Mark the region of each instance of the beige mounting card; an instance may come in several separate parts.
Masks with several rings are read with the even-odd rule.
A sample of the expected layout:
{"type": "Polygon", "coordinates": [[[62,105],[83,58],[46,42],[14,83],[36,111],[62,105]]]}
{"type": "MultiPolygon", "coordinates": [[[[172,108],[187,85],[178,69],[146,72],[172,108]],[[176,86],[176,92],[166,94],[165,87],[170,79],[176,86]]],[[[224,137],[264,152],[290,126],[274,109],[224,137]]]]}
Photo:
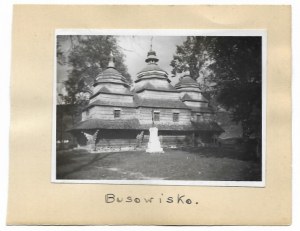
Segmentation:
{"type": "Polygon", "coordinates": [[[291,221],[291,6],[243,6],[233,5],[229,6],[203,5],[177,6],[158,6],[60,5],[14,5],[13,16],[11,102],[10,155],[9,188],[7,225],[120,225],[124,224],[133,225],[289,225],[291,221]],[[265,187],[236,187],[151,185],[71,184],[59,184],[51,182],[53,99],[55,36],[56,29],[172,29],[215,30],[219,29],[240,30],[246,29],[263,30],[267,31],[266,120],[265,187]],[[156,203],[105,203],[105,196],[113,195],[122,198],[129,196],[140,199],[154,197],[156,203]],[[172,197],[180,203],[165,203],[167,197],[172,197]],[[188,199],[198,202],[190,204],[180,202],[183,197],[186,203],[188,199]]]}

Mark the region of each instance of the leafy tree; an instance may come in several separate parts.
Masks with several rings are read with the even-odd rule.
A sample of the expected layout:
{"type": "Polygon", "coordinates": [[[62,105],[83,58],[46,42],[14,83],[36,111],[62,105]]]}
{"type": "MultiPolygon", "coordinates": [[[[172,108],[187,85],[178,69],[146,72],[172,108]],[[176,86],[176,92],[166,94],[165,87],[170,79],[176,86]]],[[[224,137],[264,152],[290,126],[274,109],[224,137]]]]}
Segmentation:
{"type": "Polygon", "coordinates": [[[231,112],[233,121],[237,122],[241,122],[243,130],[243,136],[248,137],[252,134],[258,137],[261,137],[261,110],[262,70],[262,62],[261,37],[220,37],[215,40],[214,54],[213,52],[215,62],[210,65],[210,67],[215,73],[213,80],[217,83],[216,88],[216,98],[217,102],[231,112]]]}
{"type": "Polygon", "coordinates": [[[178,45],[177,48],[176,53],[173,58],[170,65],[173,67],[172,74],[175,75],[179,73],[182,73],[186,71],[190,71],[191,77],[195,80],[201,76],[208,78],[212,73],[208,67],[213,61],[212,52],[214,44],[214,38],[210,37],[202,36],[203,37],[188,36],[186,40],[182,45],[178,45]]]}
{"type": "Polygon", "coordinates": [[[86,94],[90,93],[90,87],[93,83],[99,73],[103,71],[107,67],[109,60],[109,56],[112,51],[116,68],[131,84],[131,78],[124,63],[124,55],[117,43],[117,39],[113,36],[90,36],[86,35],[76,36],[67,36],[61,35],[57,37],[58,44],[57,47],[57,52],[58,62],[64,63],[63,62],[65,58],[68,64],[71,68],[71,71],[69,72],[68,79],[65,83],[67,94],[64,100],[69,104],[86,104],[87,102],[86,94]],[[71,44],[71,50],[64,56],[59,41],[65,41],[67,38],[71,44]]]}
{"type": "Polygon", "coordinates": [[[60,65],[65,65],[66,61],[66,58],[62,49],[61,44],[58,40],[57,44],[56,53],[57,63],[60,65]]]}
{"type": "Polygon", "coordinates": [[[187,40],[181,45],[177,47],[176,53],[171,63],[174,75],[189,70],[192,77],[196,80],[201,76],[210,83],[214,83],[213,92],[212,96],[217,103],[231,112],[232,120],[236,122],[241,122],[243,129],[243,137],[249,137],[251,133],[259,137],[261,136],[261,85],[262,81],[261,52],[261,37],[224,37],[209,36],[197,37],[187,37],[187,40]]]}

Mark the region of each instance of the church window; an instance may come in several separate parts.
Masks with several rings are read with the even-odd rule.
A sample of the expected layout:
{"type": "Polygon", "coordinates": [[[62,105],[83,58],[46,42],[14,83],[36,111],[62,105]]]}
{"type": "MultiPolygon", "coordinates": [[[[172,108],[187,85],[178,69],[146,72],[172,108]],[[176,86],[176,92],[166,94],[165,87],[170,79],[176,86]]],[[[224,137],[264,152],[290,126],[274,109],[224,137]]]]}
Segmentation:
{"type": "Polygon", "coordinates": [[[173,122],[178,122],[179,120],[179,113],[173,113],[173,122]]]}
{"type": "Polygon", "coordinates": [[[114,118],[120,118],[121,110],[114,110],[114,118]]]}
{"type": "Polygon", "coordinates": [[[203,121],[203,116],[201,114],[197,114],[197,122],[199,122],[203,121]]]}
{"type": "Polygon", "coordinates": [[[154,112],[154,121],[159,121],[160,119],[160,112],[154,112]]]}

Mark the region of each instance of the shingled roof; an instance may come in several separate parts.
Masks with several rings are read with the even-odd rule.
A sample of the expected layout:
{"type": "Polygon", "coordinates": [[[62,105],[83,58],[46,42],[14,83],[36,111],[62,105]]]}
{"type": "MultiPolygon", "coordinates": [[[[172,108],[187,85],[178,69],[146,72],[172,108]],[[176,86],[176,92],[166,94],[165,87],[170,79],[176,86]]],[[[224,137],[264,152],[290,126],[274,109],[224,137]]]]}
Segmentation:
{"type": "Polygon", "coordinates": [[[70,130],[70,131],[79,130],[99,129],[126,129],[130,130],[135,129],[140,129],[140,124],[138,120],[139,119],[126,119],[128,120],[121,119],[113,120],[93,119],[88,119],[90,120],[86,120],[79,123],[71,129],[70,130]]]}
{"type": "Polygon", "coordinates": [[[208,101],[201,93],[201,99],[197,100],[199,99],[194,99],[189,95],[187,93],[182,97],[182,101],[189,101],[204,102],[208,102],[208,101]]]}
{"type": "Polygon", "coordinates": [[[133,108],[135,107],[135,103],[120,102],[118,101],[119,102],[112,101],[114,102],[103,100],[97,100],[93,102],[88,105],[85,109],[88,108],[95,106],[110,106],[115,107],[113,106],[118,107],[128,107],[133,108]]]}
{"type": "Polygon", "coordinates": [[[188,75],[187,74],[183,76],[182,76],[179,81],[174,87],[180,91],[195,91],[200,92],[199,84],[193,79],[188,75]],[[194,90],[191,90],[192,89],[194,90]]]}
{"type": "Polygon", "coordinates": [[[109,67],[106,69],[96,77],[96,82],[95,80],[94,86],[95,86],[101,83],[111,83],[120,84],[128,87],[129,85],[129,84],[125,77],[118,71],[113,67],[109,67]]]}
{"type": "Polygon", "coordinates": [[[149,64],[146,66],[140,71],[137,73],[139,74],[143,72],[156,71],[163,72],[167,74],[167,72],[165,71],[156,64],[149,64]]]}
{"type": "Polygon", "coordinates": [[[123,92],[112,91],[110,90],[106,87],[102,87],[99,91],[90,97],[90,99],[94,98],[95,97],[101,93],[109,94],[118,95],[125,95],[132,96],[133,94],[132,92],[125,88],[123,92]]]}

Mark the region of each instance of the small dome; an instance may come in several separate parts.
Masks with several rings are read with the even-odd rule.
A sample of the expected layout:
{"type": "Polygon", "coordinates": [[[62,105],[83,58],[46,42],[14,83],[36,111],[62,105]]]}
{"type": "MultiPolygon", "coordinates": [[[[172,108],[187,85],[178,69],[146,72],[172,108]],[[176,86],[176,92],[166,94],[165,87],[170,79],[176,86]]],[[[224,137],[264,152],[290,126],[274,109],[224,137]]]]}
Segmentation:
{"type": "Polygon", "coordinates": [[[98,76],[102,75],[103,76],[113,75],[122,76],[121,73],[114,68],[109,68],[105,69],[100,75],[97,76],[98,79],[98,76]]]}
{"type": "Polygon", "coordinates": [[[96,79],[94,85],[95,86],[101,83],[107,83],[120,84],[126,86],[124,87],[129,87],[129,83],[128,83],[126,78],[118,71],[115,68],[114,60],[113,55],[114,54],[110,53],[110,60],[107,69],[106,69],[96,77],[96,79]]]}
{"type": "Polygon", "coordinates": [[[156,52],[151,49],[153,48],[151,48],[147,55],[147,60],[146,58],[145,62],[150,63],[155,63],[159,61],[159,60],[156,56],[156,52]]]}
{"type": "Polygon", "coordinates": [[[184,90],[186,88],[193,88],[198,91],[200,91],[199,84],[193,79],[188,75],[184,75],[184,76],[180,78],[179,82],[175,85],[175,88],[179,90],[184,90]]]}
{"type": "Polygon", "coordinates": [[[109,68],[105,70],[96,77],[96,82],[95,80],[94,86],[95,86],[101,83],[112,83],[124,85],[124,86],[129,87],[129,85],[125,77],[124,78],[120,72],[119,72],[114,68],[109,68]]]}

